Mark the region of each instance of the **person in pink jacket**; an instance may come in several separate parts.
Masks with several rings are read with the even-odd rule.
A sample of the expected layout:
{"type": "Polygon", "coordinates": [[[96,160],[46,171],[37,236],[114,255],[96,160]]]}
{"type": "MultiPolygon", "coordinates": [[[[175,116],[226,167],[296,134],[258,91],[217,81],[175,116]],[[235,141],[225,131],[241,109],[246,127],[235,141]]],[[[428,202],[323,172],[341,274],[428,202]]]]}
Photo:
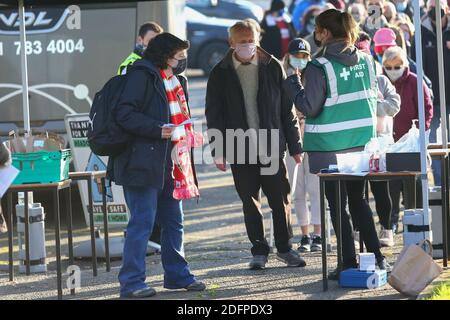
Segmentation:
{"type": "MultiPolygon", "coordinates": [[[[397,92],[400,96],[401,100],[401,105],[400,110],[394,118],[394,140],[398,141],[402,136],[408,132],[411,127],[413,120],[418,119],[417,82],[417,75],[410,71],[406,53],[399,47],[391,47],[384,52],[383,59],[383,71],[395,86],[397,92]]],[[[424,82],[423,86],[425,103],[425,131],[429,130],[433,114],[433,105],[428,88],[424,82]]]]}
{"type": "MultiPolygon", "coordinates": [[[[401,99],[400,111],[395,115],[393,125],[393,133],[394,141],[397,141],[408,132],[412,125],[413,121],[419,119],[418,109],[417,86],[417,75],[410,71],[406,52],[399,47],[391,47],[385,51],[382,59],[383,71],[394,85],[401,99]]],[[[393,229],[396,231],[399,219],[399,211],[400,193],[402,189],[402,184],[401,180],[394,180],[389,184],[393,208],[391,217],[393,225],[393,229]]],[[[422,85],[424,93],[425,121],[425,130],[429,131],[433,115],[433,105],[429,90],[425,82],[422,85]]],[[[417,206],[419,209],[422,205],[421,203],[422,196],[417,197],[417,206]]],[[[421,187],[416,189],[420,191],[421,187]]]]}

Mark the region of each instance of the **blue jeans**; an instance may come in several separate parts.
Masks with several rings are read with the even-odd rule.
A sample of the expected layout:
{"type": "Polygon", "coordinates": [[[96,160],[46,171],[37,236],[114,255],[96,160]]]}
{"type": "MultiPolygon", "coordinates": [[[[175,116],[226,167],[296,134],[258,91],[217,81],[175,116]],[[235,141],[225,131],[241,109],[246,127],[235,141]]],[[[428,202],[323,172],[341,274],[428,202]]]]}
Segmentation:
{"type": "Polygon", "coordinates": [[[164,190],[151,187],[141,187],[123,186],[126,202],[130,210],[131,216],[128,224],[123,255],[123,263],[119,274],[120,290],[121,295],[125,295],[134,291],[148,287],[145,283],[146,276],[145,272],[146,266],[145,262],[148,240],[156,220],[161,228],[161,258],[164,271],[164,287],[168,289],[178,289],[186,287],[196,280],[190,272],[188,264],[184,257],[183,238],[183,219],[182,202],[173,198],[173,179],[166,179],[164,190]]]}

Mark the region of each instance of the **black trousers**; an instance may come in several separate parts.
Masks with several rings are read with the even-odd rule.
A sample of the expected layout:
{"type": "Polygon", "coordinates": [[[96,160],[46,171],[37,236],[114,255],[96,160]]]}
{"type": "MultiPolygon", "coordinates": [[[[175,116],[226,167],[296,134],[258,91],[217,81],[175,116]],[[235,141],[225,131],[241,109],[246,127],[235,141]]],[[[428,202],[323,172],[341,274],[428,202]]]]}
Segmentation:
{"type": "MultiPolygon", "coordinates": [[[[406,209],[409,199],[406,199],[406,193],[404,192],[404,188],[403,181],[397,179],[389,181],[389,186],[390,196],[392,200],[392,207],[391,224],[398,224],[399,220],[400,206],[400,194],[402,194],[404,204],[406,209]]],[[[422,201],[422,184],[420,179],[416,179],[416,208],[423,208],[422,201]]]]}
{"type": "Polygon", "coordinates": [[[149,239],[149,240],[158,244],[161,244],[161,229],[159,225],[155,222],[153,229],[153,230],[149,239]]]}
{"type": "MultiPolygon", "coordinates": [[[[360,230],[360,235],[366,246],[368,252],[374,253],[378,262],[384,259],[380,250],[380,246],[373,219],[373,214],[366,199],[364,197],[364,181],[343,181],[341,184],[341,216],[343,267],[344,269],[351,268],[355,268],[357,264],[352,225],[350,217],[346,209],[347,199],[353,224],[360,230]]],[[[337,182],[325,182],[325,192],[330,208],[331,217],[334,229],[336,230],[337,217],[336,194],[337,182]]]]}
{"type": "Polygon", "coordinates": [[[389,191],[389,185],[387,181],[370,181],[370,187],[375,200],[376,210],[380,223],[384,229],[391,230],[392,228],[391,214],[392,212],[392,202],[389,191]]]}
{"type": "Polygon", "coordinates": [[[272,211],[275,244],[279,253],[287,253],[291,248],[289,241],[293,236],[291,221],[291,206],[289,197],[290,189],[285,162],[281,159],[276,174],[270,175],[262,175],[261,170],[262,166],[259,164],[247,164],[231,165],[232,172],[236,189],[239,196],[242,201],[245,224],[249,239],[253,245],[251,251],[253,255],[263,255],[267,256],[270,252],[270,248],[265,237],[263,222],[263,216],[261,210],[261,188],[266,196],[270,207],[272,211]]]}

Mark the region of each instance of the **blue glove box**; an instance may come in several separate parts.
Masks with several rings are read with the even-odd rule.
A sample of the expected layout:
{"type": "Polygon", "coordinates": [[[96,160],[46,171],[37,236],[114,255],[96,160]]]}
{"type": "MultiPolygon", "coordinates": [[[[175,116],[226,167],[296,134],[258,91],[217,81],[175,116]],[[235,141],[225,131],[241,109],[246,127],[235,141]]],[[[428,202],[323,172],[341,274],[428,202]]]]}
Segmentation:
{"type": "Polygon", "coordinates": [[[340,273],[339,282],[340,287],[349,288],[360,288],[373,289],[378,288],[384,286],[387,282],[387,275],[386,270],[377,270],[374,272],[368,272],[360,271],[356,268],[352,269],[346,269],[340,273]]]}

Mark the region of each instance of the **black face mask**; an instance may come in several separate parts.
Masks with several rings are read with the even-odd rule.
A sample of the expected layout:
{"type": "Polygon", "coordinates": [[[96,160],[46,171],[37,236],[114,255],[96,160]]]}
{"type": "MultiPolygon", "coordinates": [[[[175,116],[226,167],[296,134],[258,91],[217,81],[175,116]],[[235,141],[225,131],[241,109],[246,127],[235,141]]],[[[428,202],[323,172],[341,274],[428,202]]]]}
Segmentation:
{"type": "Polygon", "coordinates": [[[178,61],[178,62],[177,66],[174,69],[172,66],[172,72],[176,75],[178,75],[182,73],[186,70],[187,66],[187,58],[181,59],[175,59],[175,58],[173,59],[178,61]]]}
{"type": "Polygon", "coordinates": [[[317,47],[321,47],[322,45],[321,41],[317,40],[315,30],[313,33],[314,44],[315,43],[317,47]]]}

